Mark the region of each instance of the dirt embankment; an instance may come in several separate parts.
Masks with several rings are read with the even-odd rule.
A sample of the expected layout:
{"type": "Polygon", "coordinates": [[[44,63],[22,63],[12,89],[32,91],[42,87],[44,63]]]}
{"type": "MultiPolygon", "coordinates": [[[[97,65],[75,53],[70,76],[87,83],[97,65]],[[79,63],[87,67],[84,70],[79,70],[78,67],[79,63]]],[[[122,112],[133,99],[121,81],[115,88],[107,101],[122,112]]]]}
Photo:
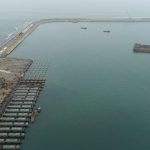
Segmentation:
{"type": "Polygon", "coordinates": [[[19,59],[11,58],[0,58],[0,103],[4,100],[7,95],[13,90],[16,85],[18,81],[24,74],[32,63],[32,60],[19,59]]]}

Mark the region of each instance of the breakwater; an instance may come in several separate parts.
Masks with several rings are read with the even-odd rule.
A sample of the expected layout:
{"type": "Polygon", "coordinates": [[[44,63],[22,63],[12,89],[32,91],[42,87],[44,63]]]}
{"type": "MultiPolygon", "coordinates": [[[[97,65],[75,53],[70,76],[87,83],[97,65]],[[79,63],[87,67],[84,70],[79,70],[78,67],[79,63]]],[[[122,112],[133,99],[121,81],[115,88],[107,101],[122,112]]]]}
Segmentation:
{"type": "Polygon", "coordinates": [[[132,18],[126,17],[111,17],[109,18],[101,18],[97,19],[83,18],[58,18],[44,19],[33,22],[27,26],[27,27],[23,29],[13,37],[8,40],[4,43],[2,45],[0,48],[0,57],[5,57],[11,53],[18,45],[24,41],[26,37],[27,37],[39,26],[43,24],[55,22],[70,22],[74,23],[83,22],[87,22],[91,23],[98,22],[150,22],[150,18],[142,17],[136,17],[132,18]]]}
{"type": "Polygon", "coordinates": [[[0,48],[0,57],[5,57],[11,53],[19,44],[23,42],[25,38],[29,36],[38,26],[39,24],[35,22],[33,23],[32,23],[25,28],[14,36],[6,41],[5,44],[4,42],[0,48]]]}

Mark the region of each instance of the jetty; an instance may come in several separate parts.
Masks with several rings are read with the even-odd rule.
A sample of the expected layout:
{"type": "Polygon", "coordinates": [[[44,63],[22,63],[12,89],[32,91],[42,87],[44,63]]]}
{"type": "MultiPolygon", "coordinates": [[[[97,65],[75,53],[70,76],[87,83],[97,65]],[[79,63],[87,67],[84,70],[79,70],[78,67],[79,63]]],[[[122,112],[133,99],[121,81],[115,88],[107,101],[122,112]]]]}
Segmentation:
{"type": "Polygon", "coordinates": [[[136,43],[134,46],[134,52],[139,52],[146,53],[150,53],[150,45],[144,45],[136,43]]]}
{"type": "Polygon", "coordinates": [[[23,31],[21,31],[14,36],[9,39],[3,43],[0,47],[0,57],[6,57],[8,55],[21,43],[38,27],[43,24],[56,22],[67,22],[72,23],[87,22],[91,23],[102,22],[150,22],[150,18],[148,17],[115,17],[109,17],[107,18],[100,18],[96,19],[88,18],[57,18],[43,19],[36,21],[35,21],[31,23],[26,27],[21,30],[23,31]]]}

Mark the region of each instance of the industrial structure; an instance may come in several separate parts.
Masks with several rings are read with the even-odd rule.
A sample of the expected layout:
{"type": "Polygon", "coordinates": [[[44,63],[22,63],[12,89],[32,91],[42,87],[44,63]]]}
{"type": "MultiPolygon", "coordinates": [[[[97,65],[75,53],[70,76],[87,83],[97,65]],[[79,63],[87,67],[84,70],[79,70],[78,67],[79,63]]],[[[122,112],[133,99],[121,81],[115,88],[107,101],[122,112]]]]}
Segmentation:
{"type": "MultiPolygon", "coordinates": [[[[43,88],[46,80],[45,78],[48,67],[48,65],[41,65],[37,63],[35,63],[36,65],[33,64],[26,73],[24,77],[21,78],[13,92],[12,92],[0,106],[0,150],[20,150],[21,148],[21,143],[24,137],[29,124],[34,122],[39,111],[41,110],[36,105],[39,95],[43,88]]],[[[2,84],[3,86],[3,80],[1,80],[2,84]]]]}

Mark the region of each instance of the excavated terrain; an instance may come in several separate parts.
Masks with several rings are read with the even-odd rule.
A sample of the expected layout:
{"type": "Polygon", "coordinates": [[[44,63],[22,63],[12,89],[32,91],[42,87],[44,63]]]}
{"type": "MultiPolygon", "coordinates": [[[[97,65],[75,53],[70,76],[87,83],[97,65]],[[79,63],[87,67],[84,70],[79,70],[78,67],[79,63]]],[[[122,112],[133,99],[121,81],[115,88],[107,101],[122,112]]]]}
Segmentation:
{"type": "Polygon", "coordinates": [[[29,67],[32,63],[32,60],[21,59],[11,58],[0,58],[0,103],[4,100],[7,95],[13,90],[18,82],[18,81],[24,74],[29,67]]]}

